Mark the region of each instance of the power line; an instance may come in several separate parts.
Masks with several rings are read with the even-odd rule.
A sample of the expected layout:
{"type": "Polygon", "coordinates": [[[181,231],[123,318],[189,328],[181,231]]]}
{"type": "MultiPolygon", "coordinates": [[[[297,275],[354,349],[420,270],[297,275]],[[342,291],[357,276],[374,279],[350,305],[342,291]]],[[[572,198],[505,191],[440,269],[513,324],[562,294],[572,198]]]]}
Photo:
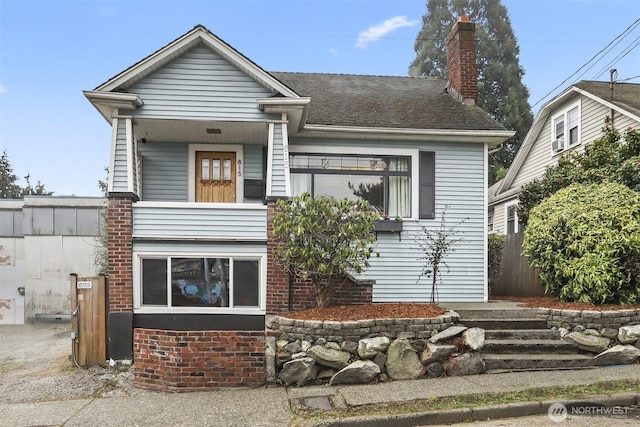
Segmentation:
{"type": "MultiPolygon", "coordinates": [[[[626,29],[606,46],[598,52],[577,70],[558,85],[552,89],[547,93],[539,100],[531,106],[533,108],[562,86],[574,76],[605,51],[613,49],[616,45],[620,43],[628,34],[640,24],[640,19],[638,19],[626,29]]],[[[599,60],[594,63],[595,64],[601,60],[599,60]]],[[[589,70],[593,65],[589,68],[585,72],[589,70]]]]}

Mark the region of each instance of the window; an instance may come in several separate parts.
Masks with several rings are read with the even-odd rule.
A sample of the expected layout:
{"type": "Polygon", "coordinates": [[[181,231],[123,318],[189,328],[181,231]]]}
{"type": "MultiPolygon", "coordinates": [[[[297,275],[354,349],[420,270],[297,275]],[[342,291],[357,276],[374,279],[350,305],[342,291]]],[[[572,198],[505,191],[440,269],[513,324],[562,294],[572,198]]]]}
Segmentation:
{"type": "Polygon", "coordinates": [[[157,307],[254,308],[260,308],[261,271],[260,273],[260,259],[250,259],[227,257],[164,257],[145,256],[140,258],[139,281],[141,288],[141,307],[157,307]]]}
{"type": "Polygon", "coordinates": [[[516,207],[517,209],[517,204],[514,204],[506,206],[506,231],[505,229],[506,234],[515,234],[520,232],[521,230],[518,217],[516,207]]]}
{"type": "Polygon", "coordinates": [[[410,157],[335,155],[307,154],[290,154],[290,165],[293,194],[297,196],[308,191],[313,197],[326,196],[333,196],[337,198],[360,199],[366,200],[380,212],[393,216],[407,217],[411,216],[411,182],[410,157]]]}
{"type": "Polygon", "coordinates": [[[552,138],[552,149],[555,153],[563,151],[580,143],[579,114],[579,106],[576,105],[559,115],[553,119],[552,138]]]}

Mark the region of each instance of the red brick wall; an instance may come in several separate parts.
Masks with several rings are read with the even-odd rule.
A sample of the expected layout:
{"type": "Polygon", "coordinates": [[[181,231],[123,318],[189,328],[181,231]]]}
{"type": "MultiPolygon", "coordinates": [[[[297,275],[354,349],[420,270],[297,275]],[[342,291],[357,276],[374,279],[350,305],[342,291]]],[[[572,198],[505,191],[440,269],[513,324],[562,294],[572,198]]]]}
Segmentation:
{"type": "MultiPolygon", "coordinates": [[[[269,202],[268,206],[267,239],[267,314],[279,314],[316,307],[316,301],[311,281],[292,278],[275,262],[274,251],[276,242],[272,232],[272,219],[277,208],[274,202],[269,202]]],[[[333,305],[344,305],[368,303],[372,302],[372,286],[347,283],[342,290],[334,296],[333,305]]]]}
{"type": "Polygon", "coordinates": [[[132,311],[133,307],[132,255],[132,232],[133,222],[132,200],[128,198],[110,198],[108,204],[108,255],[109,265],[108,312],[119,312],[132,311]]]}
{"type": "MultiPolygon", "coordinates": [[[[372,285],[358,285],[351,282],[346,282],[339,292],[334,295],[332,302],[332,306],[359,304],[371,303],[372,299],[372,285]]],[[[289,311],[296,311],[316,307],[316,300],[312,283],[307,280],[293,279],[291,290],[291,303],[289,311]]]]}
{"type": "Polygon", "coordinates": [[[263,385],[265,381],[265,331],[175,331],[135,328],[134,333],[134,380],[136,385],[146,388],[174,391],[187,391],[210,390],[229,387],[251,387],[263,385]]]}
{"type": "Polygon", "coordinates": [[[277,208],[274,201],[268,201],[267,224],[267,265],[266,314],[277,314],[289,312],[290,295],[289,294],[289,277],[276,262],[274,254],[275,246],[276,242],[273,236],[273,231],[272,220],[277,208]]]}

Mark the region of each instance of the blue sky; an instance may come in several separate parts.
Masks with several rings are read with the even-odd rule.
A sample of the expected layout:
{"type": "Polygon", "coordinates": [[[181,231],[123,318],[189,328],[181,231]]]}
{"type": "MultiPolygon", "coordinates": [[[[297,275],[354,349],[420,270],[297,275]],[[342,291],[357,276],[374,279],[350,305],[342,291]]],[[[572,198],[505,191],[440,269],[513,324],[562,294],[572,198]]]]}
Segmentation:
{"type": "MultiPolygon", "coordinates": [[[[200,23],[266,70],[384,75],[407,75],[408,66],[415,56],[413,47],[428,0],[203,0],[197,1],[105,0],[101,1],[79,0],[0,0],[0,152],[6,149],[15,174],[22,178],[28,171],[34,184],[38,180],[57,195],[100,196],[97,181],[105,178],[104,168],[109,164],[110,129],[107,123],[83,96],[82,91],[92,89],[200,23]]],[[[524,83],[529,89],[534,113],[555,94],[581,79],[609,80],[609,68],[618,69],[618,79],[640,83],[640,24],[640,0],[504,0],[520,50],[520,64],[525,70],[524,83]],[[617,38],[619,43],[610,51],[597,54],[617,38]],[[635,21],[637,26],[623,38],[619,38],[635,21]],[[601,60],[594,65],[588,62],[595,56],[601,60]]]]}

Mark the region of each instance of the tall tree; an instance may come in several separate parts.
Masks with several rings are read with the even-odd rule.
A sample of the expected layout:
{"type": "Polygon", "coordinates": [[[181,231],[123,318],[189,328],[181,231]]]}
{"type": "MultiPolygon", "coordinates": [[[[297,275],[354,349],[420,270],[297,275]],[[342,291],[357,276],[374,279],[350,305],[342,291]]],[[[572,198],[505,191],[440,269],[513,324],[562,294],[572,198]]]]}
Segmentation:
{"type": "Polygon", "coordinates": [[[22,188],[18,183],[18,177],[15,175],[7,154],[5,149],[0,159],[0,199],[18,199],[22,198],[26,195],[52,195],[53,193],[46,190],[44,185],[39,181],[33,186],[30,181],[30,175],[29,173],[25,176],[26,186],[22,188]]]}
{"type": "Polygon", "coordinates": [[[495,182],[498,170],[510,165],[533,121],[533,115],[528,101],[529,91],[521,81],[525,73],[519,63],[519,48],[513,32],[507,10],[499,0],[428,0],[426,13],[423,17],[423,26],[418,34],[414,47],[417,55],[409,68],[409,75],[416,76],[446,78],[447,67],[446,46],[447,36],[454,23],[460,16],[465,15],[476,24],[478,81],[478,105],[506,128],[516,132],[500,151],[491,154],[491,161],[489,173],[490,185],[495,182]]]}

